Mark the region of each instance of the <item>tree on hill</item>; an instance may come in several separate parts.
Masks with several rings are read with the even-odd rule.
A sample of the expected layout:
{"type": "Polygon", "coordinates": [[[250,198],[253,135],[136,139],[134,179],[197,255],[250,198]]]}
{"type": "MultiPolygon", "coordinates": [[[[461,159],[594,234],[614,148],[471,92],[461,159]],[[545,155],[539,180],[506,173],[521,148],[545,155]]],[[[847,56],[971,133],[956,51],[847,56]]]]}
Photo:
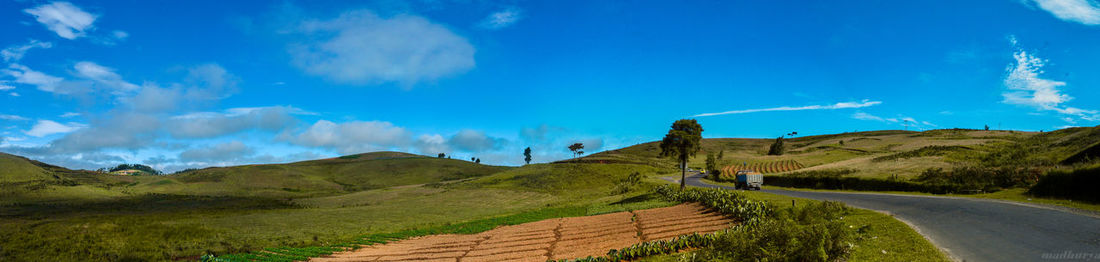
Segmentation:
{"type": "Polygon", "coordinates": [[[784,153],[785,149],[783,138],[783,136],[779,136],[776,140],[770,147],[768,153],[768,155],[781,155],[784,153]]]}
{"type": "Polygon", "coordinates": [[[583,151],[579,151],[584,148],[584,147],[583,143],[578,142],[568,146],[568,149],[573,152],[573,158],[576,158],[578,154],[583,154],[583,151]]]}
{"type": "Polygon", "coordinates": [[[121,164],[108,170],[108,172],[113,172],[125,170],[136,170],[153,175],[160,175],[161,172],[149,166],[144,165],[140,164],[121,164]]]}
{"type": "Polygon", "coordinates": [[[680,181],[681,190],[685,189],[686,171],[686,165],[689,158],[693,156],[700,150],[700,146],[702,127],[693,119],[682,119],[674,122],[666,135],[660,145],[662,157],[671,156],[679,160],[682,171],[682,177],[680,181]]]}
{"type": "Polygon", "coordinates": [[[525,156],[524,160],[526,164],[530,164],[530,163],[532,159],[532,151],[530,147],[527,147],[524,151],[523,155],[525,156]]]}
{"type": "Polygon", "coordinates": [[[990,129],[991,128],[987,125],[985,125],[984,128],[985,131],[989,131],[990,129]]]}
{"type": "Polygon", "coordinates": [[[476,158],[478,159],[475,159],[475,163],[480,164],[481,160],[480,162],[480,158],[476,158]]]}
{"type": "Polygon", "coordinates": [[[475,161],[477,159],[475,157],[471,157],[471,161],[475,161]]]}
{"type": "Polygon", "coordinates": [[[446,157],[446,154],[444,153],[440,153],[436,156],[439,158],[443,158],[446,157]]]}
{"type": "Polygon", "coordinates": [[[716,179],[720,176],[720,171],[718,168],[718,160],[716,156],[712,153],[708,153],[706,159],[705,163],[705,167],[706,173],[712,177],[712,178],[716,179]]]}

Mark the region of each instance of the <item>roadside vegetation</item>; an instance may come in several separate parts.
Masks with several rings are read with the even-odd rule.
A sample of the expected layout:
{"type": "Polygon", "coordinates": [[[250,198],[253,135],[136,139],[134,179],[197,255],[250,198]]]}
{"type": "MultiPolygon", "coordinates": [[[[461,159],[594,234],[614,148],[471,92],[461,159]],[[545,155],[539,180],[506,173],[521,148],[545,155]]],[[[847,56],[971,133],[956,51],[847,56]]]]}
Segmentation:
{"type": "Polygon", "coordinates": [[[695,188],[679,191],[667,184],[656,189],[659,194],[670,201],[699,202],[741,222],[729,229],[709,234],[696,234],[683,236],[669,240],[646,242],[622,249],[609,251],[606,256],[581,258],[566,261],[817,261],[948,261],[946,256],[905,224],[889,216],[871,211],[851,208],[837,202],[807,200],[758,192],[695,188]]]}
{"type": "Polygon", "coordinates": [[[774,212],[773,227],[756,229],[744,228],[746,232],[724,236],[722,240],[712,245],[684,252],[653,256],[638,260],[648,262],[747,261],[795,261],[951,261],[946,255],[906,224],[888,215],[868,210],[851,208],[839,203],[805,199],[752,191],[736,191],[746,199],[766,203],[774,212]],[[847,251],[839,255],[830,255],[828,241],[843,244],[832,254],[839,254],[842,249],[847,251]],[[787,256],[768,253],[779,250],[804,256],[787,256]],[[818,243],[826,243],[820,245],[821,249],[812,249],[818,243]],[[767,247],[759,250],[751,250],[756,246],[767,247]],[[803,239],[825,240],[821,242],[807,241],[803,239]],[[751,257],[747,254],[755,254],[761,257],[751,257]]]}
{"type": "MultiPolygon", "coordinates": [[[[1100,127],[1082,127],[1046,132],[1029,132],[986,130],[948,129],[919,132],[905,131],[877,131],[769,140],[765,139],[705,139],[701,145],[703,153],[722,152],[727,155],[726,160],[708,162],[703,158],[692,159],[688,165],[707,169],[711,179],[720,182],[734,179],[730,174],[742,169],[751,169],[766,174],[765,185],[813,189],[927,193],[988,195],[1002,191],[1023,192],[1023,198],[1038,198],[1047,202],[1058,203],[1072,200],[1100,205],[1089,185],[1096,185],[1096,166],[1100,165],[1100,127]],[[711,171],[716,165],[721,167],[711,171]]],[[[643,145],[617,150],[618,154],[648,155],[650,145],[643,145]]]]}

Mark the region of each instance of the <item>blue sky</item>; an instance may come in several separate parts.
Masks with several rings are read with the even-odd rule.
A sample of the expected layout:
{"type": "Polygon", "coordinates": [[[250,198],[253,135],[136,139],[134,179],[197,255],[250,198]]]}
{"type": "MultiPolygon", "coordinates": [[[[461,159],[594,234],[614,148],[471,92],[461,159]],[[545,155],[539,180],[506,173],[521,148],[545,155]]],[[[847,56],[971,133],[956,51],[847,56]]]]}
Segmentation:
{"type": "Polygon", "coordinates": [[[1100,4],[1092,0],[983,1],[817,1],[776,3],[765,1],[620,2],[616,1],[337,1],[276,2],[214,1],[161,2],[157,1],[0,1],[0,150],[69,167],[94,169],[123,163],[144,163],[169,171],[192,167],[295,161],[379,150],[396,150],[432,155],[442,152],[464,159],[477,156],[489,164],[518,165],[523,147],[533,147],[537,163],[571,157],[566,145],[582,141],[590,153],[660,139],[674,119],[695,118],[705,127],[704,137],[774,137],[795,131],[802,135],[885,129],[995,128],[1039,131],[1100,124],[1100,65],[1100,4]]]}

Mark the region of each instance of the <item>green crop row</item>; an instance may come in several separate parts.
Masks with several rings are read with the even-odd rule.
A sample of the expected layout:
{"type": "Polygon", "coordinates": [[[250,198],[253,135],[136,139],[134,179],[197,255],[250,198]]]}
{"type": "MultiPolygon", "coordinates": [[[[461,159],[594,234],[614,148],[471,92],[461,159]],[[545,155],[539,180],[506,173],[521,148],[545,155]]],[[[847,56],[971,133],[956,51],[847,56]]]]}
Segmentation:
{"type": "Polygon", "coordinates": [[[343,251],[353,250],[366,246],[381,244],[413,237],[442,234],[471,234],[486,231],[502,225],[512,225],[537,221],[550,218],[573,216],[582,216],[587,214],[587,207],[570,206],[568,207],[548,208],[525,213],[478,220],[462,223],[424,228],[411,229],[390,233],[383,233],[366,235],[353,241],[324,246],[267,248],[262,251],[238,254],[214,255],[208,254],[201,257],[199,261],[206,262],[279,262],[302,261],[307,260],[311,257],[319,257],[343,251]]]}
{"type": "Polygon", "coordinates": [[[691,188],[681,191],[671,185],[662,185],[656,189],[657,193],[671,201],[686,202],[696,202],[742,222],[732,228],[708,234],[702,234],[694,233],[667,240],[659,240],[635,244],[629,247],[618,250],[613,249],[608,252],[606,256],[559,260],[563,262],[594,262],[629,261],[649,256],[674,253],[682,250],[706,247],[726,234],[739,228],[755,226],[768,216],[770,211],[766,203],[748,199],[738,194],[728,190],[714,189],[691,188]]]}

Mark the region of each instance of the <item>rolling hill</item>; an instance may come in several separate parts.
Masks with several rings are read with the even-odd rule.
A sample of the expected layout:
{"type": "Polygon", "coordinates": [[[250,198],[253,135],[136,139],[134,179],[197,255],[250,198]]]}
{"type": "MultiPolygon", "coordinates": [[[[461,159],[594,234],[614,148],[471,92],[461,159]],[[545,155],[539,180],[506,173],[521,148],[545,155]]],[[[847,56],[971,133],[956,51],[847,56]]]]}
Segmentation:
{"type": "MultiPolygon", "coordinates": [[[[743,165],[757,166],[788,161],[796,161],[803,168],[788,171],[835,169],[855,169],[854,176],[871,177],[888,177],[896,174],[900,177],[912,177],[929,168],[950,168],[956,166],[1015,166],[1052,167],[1062,165],[1072,165],[1096,160],[1097,150],[1100,146],[1100,127],[1076,127],[1047,132],[1030,132],[999,130],[941,129],[921,132],[893,130],[858,132],[789,138],[785,140],[787,152],[779,156],[767,155],[768,148],[776,139],[712,138],[702,140],[702,150],[689,162],[689,166],[698,169],[703,169],[706,154],[722,151],[724,157],[720,162],[720,166],[743,165]]],[[[650,142],[619,149],[606,151],[575,159],[560,161],[574,163],[631,163],[663,166],[676,165],[671,160],[659,157],[659,142],[650,142]]]]}
{"type": "Polygon", "coordinates": [[[398,186],[450,181],[487,175],[508,169],[508,167],[483,165],[461,160],[444,159],[397,152],[373,152],[333,158],[282,164],[271,164],[205,168],[171,175],[151,176],[117,176],[88,171],[71,170],[8,154],[0,154],[0,188],[4,188],[5,199],[0,204],[33,201],[38,202],[109,199],[127,195],[134,196],[151,193],[177,195],[293,197],[330,195],[398,186]]]}
{"type": "MultiPolygon", "coordinates": [[[[116,176],[87,171],[70,170],[7,154],[0,154],[0,231],[19,233],[0,241],[0,257],[31,257],[46,260],[163,260],[188,259],[206,253],[239,253],[280,246],[307,247],[352,240],[369,233],[380,233],[456,223],[549,208],[566,208],[582,215],[664,203],[645,196],[662,176],[676,173],[671,159],[659,158],[657,141],[552,163],[509,168],[395,152],[378,152],[291,163],[216,167],[162,176],[116,176]],[[640,174],[642,183],[630,184],[632,173],[640,174]]],[[[950,167],[956,165],[1077,165],[1091,160],[1100,137],[1100,128],[1074,128],[1043,133],[981,130],[879,131],[800,137],[787,140],[788,153],[780,156],[765,155],[773,139],[716,138],[703,140],[703,149],[689,164],[701,168],[706,154],[723,151],[723,165],[762,163],[798,163],[796,170],[856,168],[855,176],[880,177],[896,172],[909,177],[931,167],[950,167]]]]}

